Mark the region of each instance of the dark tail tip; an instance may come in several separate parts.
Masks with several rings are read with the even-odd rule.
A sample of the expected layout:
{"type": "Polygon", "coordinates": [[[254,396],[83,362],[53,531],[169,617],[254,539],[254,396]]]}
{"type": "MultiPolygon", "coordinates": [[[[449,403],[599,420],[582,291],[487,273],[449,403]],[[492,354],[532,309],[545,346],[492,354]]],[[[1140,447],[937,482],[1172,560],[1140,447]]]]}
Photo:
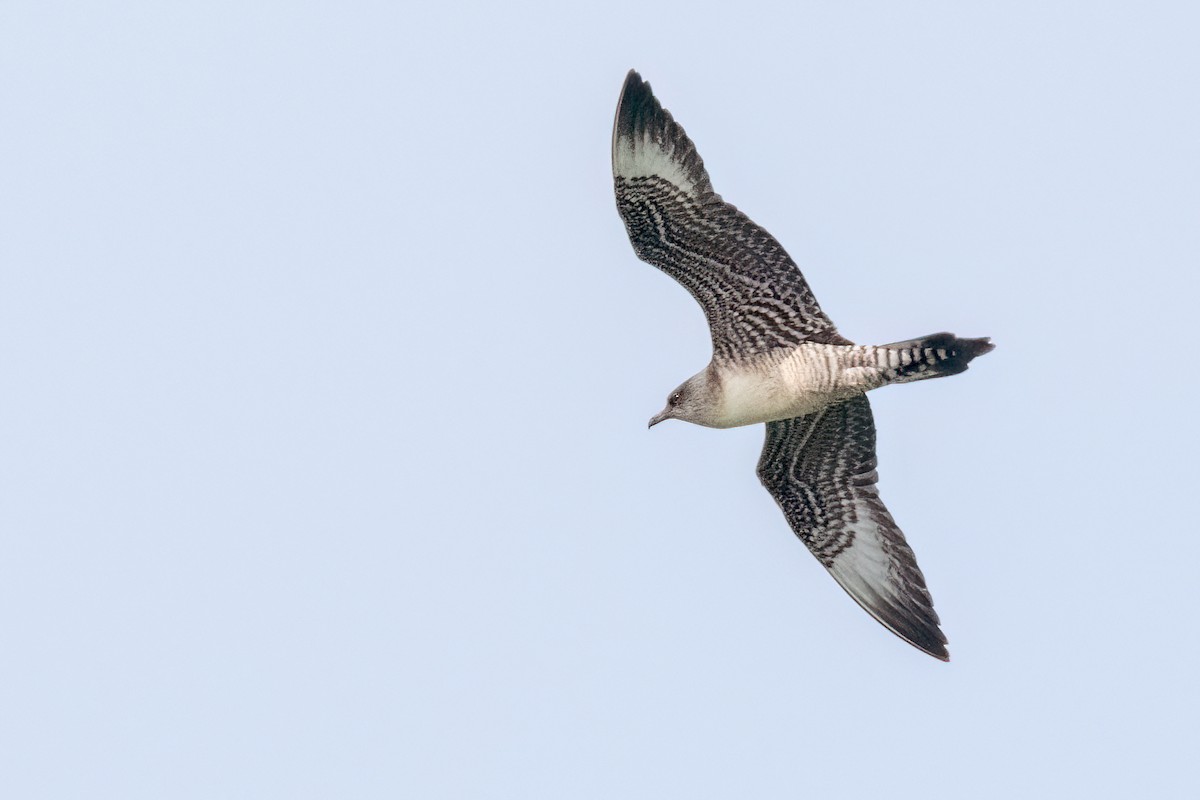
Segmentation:
{"type": "Polygon", "coordinates": [[[995,345],[991,342],[990,337],[982,337],[984,338],[964,339],[957,339],[957,345],[964,353],[968,360],[972,359],[990,352],[995,349],[995,345]]]}
{"type": "Polygon", "coordinates": [[[900,363],[891,370],[890,379],[894,382],[905,382],[952,375],[965,371],[972,360],[993,350],[995,346],[988,337],[967,339],[943,332],[920,338],[885,346],[889,350],[893,350],[900,363]]]}
{"type": "Polygon", "coordinates": [[[995,346],[988,337],[978,338],[960,338],[947,334],[945,343],[936,343],[924,352],[936,360],[933,371],[935,376],[957,374],[965,371],[972,360],[993,350],[995,346]]]}

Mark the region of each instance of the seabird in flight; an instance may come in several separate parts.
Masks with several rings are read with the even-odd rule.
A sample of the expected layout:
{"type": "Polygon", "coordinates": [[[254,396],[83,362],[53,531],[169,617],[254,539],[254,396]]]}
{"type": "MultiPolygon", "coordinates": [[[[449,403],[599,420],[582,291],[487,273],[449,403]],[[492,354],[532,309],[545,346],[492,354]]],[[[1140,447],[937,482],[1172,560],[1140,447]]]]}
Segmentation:
{"type": "Polygon", "coordinates": [[[770,234],[716,194],[695,146],[635,70],[629,73],[619,99],[614,126],[612,160],[617,207],[636,255],[681,283],[703,307],[714,345],[711,363],[672,392],[665,407],[649,425],[673,418],[719,429],[766,422],[766,442],[756,471],[798,537],[859,605],[897,636],[936,658],[948,660],[947,643],[913,552],[878,495],[874,423],[866,392],[877,387],[957,374],[966,370],[971,360],[994,349],[988,338],[959,338],[947,332],[884,345],[857,345],[840,335],[816,301],[797,266],[770,234]]]}

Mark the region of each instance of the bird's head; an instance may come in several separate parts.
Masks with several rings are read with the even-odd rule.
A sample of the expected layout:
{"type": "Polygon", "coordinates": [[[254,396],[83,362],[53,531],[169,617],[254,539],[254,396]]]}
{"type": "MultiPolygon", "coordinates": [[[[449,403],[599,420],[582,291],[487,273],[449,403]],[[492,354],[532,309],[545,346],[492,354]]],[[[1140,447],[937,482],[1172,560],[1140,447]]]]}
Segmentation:
{"type": "Polygon", "coordinates": [[[710,388],[710,379],[706,370],[691,378],[678,387],[669,395],[666,407],[649,421],[649,428],[667,419],[677,419],[701,425],[712,426],[711,416],[713,411],[710,388]]]}

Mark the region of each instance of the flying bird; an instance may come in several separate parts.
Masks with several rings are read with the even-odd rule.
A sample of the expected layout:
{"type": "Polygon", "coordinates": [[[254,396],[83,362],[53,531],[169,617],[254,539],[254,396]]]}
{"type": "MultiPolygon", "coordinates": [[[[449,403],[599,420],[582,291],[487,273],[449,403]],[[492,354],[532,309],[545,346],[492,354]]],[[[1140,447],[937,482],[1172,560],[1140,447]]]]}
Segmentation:
{"type": "Polygon", "coordinates": [[[866,392],[879,387],[962,373],[973,359],[994,349],[988,338],[961,338],[946,332],[883,345],[857,345],[841,335],[818,304],[796,264],[772,236],[716,193],[694,144],[636,71],[629,71],[618,103],[613,133],[612,158],[616,204],[636,255],[674,278],[698,301],[707,319],[714,349],[710,364],[670,393],[666,407],[649,421],[650,427],[671,418],[718,429],[766,423],[766,440],[757,469],[760,480],[779,505],[790,527],[848,594],[874,618],[898,636],[936,659],[949,660],[945,637],[913,552],[877,493],[876,431],[866,392]]]}

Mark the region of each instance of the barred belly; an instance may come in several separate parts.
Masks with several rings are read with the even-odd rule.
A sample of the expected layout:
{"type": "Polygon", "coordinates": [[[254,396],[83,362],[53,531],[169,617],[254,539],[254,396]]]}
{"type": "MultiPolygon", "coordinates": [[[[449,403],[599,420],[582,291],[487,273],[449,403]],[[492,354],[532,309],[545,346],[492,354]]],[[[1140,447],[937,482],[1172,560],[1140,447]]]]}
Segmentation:
{"type": "Polygon", "coordinates": [[[868,349],[859,346],[804,343],[790,350],[771,353],[746,362],[724,365],[717,370],[721,383],[721,415],[719,427],[733,427],[787,419],[812,413],[831,403],[846,399],[882,384],[878,368],[864,364],[868,349]]]}

